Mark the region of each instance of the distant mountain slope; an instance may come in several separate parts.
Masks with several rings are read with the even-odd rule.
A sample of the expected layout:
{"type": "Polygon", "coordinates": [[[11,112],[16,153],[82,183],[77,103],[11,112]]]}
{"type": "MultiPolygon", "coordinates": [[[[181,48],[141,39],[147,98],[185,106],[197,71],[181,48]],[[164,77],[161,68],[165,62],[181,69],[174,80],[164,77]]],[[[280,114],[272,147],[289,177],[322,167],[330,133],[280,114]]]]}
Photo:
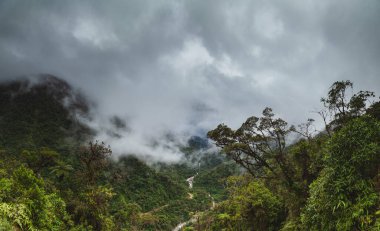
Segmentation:
{"type": "Polygon", "coordinates": [[[186,196],[186,188],[182,185],[178,184],[163,174],[158,173],[135,157],[130,156],[128,157],[122,157],[118,162],[113,164],[111,170],[115,179],[114,184],[115,189],[124,195],[128,200],[136,202],[142,207],[143,211],[148,211],[160,206],[163,206],[167,201],[181,198],[186,196]]]}
{"type": "Polygon", "coordinates": [[[63,140],[69,137],[73,140],[81,140],[91,133],[90,129],[84,125],[79,123],[75,117],[78,115],[85,116],[88,112],[89,108],[88,103],[80,94],[74,91],[68,83],[51,75],[40,75],[34,79],[22,78],[18,80],[0,83],[0,144],[3,148],[20,150],[24,148],[33,148],[40,147],[59,148],[62,144],[63,140]]]}
{"type": "MultiPolygon", "coordinates": [[[[216,153],[206,151],[210,146],[207,139],[195,136],[191,137],[187,145],[180,148],[185,154],[184,162],[177,164],[159,164],[152,166],[148,165],[142,160],[131,156],[118,158],[108,156],[103,159],[94,159],[98,167],[93,169],[98,177],[90,182],[87,176],[92,169],[82,158],[86,150],[92,150],[87,141],[92,141],[97,133],[81,122],[83,118],[90,119],[91,104],[78,92],[66,82],[52,75],[40,75],[33,78],[21,78],[12,81],[0,82],[0,174],[3,180],[0,184],[0,203],[15,207],[13,195],[18,190],[30,192],[28,181],[18,189],[11,188],[3,182],[17,183],[18,174],[30,175],[30,180],[39,182],[48,195],[55,195],[61,202],[61,208],[66,217],[61,219],[59,227],[65,230],[133,230],[170,230],[178,224],[191,218],[195,212],[209,209],[212,203],[210,193],[217,199],[224,195],[223,180],[233,172],[223,164],[226,160],[216,153]],[[186,178],[197,174],[194,188],[189,188],[186,178]],[[221,174],[217,174],[218,169],[226,169],[221,174]],[[4,198],[4,193],[10,196],[4,198]]],[[[19,227],[13,217],[8,216],[9,212],[5,211],[0,206],[0,227],[19,227]]],[[[33,217],[26,216],[22,223],[26,230],[41,226],[41,222],[33,217]]],[[[31,196],[30,200],[24,195],[19,195],[16,199],[26,203],[43,204],[42,199],[31,196]]],[[[110,119],[115,125],[115,129],[126,129],[126,125],[117,116],[110,119]]],[[[28,214],[41,214],[39,210],[31,208],[28,214]]],[[[53,213],[48,209],[54,209],[47,206],[46,213],[53,213]]],[[[50,224],[47,229],[55,229],[50,224]]]]}

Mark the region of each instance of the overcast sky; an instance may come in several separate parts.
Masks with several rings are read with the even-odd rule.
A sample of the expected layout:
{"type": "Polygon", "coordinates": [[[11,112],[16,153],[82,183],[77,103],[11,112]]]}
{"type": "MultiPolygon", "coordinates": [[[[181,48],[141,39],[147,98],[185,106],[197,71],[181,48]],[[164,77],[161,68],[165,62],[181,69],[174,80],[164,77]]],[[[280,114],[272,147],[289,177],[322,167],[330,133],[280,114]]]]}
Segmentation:
{"type": "Polygon", "coordinates": [[[352,80],[356,90],[371,90],[380,95],[380,0],[320,0],[316,1],[304,0],[252,1],[236,0],[216,1],[194,0],[189,1],[95,0],[82,1],[42,0],[1,0],[0,5],[0,79],[7,79],[22,75],[49,73],[66,80],[74,86],[81,89],[97,106],[94,110],[95,118],[91,125],[99,129],[99,138],[106,140],[117,153],[135,153],[163,161],[176,160],[181,156],[170,140],[161,138],[170,133],[174,138],[174,143],[195,134],[203,134],[223,122],[235,128],[239,126],[248,116],[260,114],[265,106],[272,107],[276,113],[292,124],[303,122],[309,117],[318,117],[310,112],[320,108],[320,98],[325,95],[330,85],[337,80],[352,80]],[[127,121],[128,128],[120,139],[110,138],[105,130],[110,129],[109,117],[116,115],[127,121]]]}

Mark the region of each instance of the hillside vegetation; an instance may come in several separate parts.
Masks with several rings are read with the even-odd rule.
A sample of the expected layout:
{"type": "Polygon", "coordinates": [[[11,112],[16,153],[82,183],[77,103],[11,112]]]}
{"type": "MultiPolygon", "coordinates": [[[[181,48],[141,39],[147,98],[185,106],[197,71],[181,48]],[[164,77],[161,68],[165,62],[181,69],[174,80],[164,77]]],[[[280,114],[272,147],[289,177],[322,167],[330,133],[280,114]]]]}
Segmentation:
{"type": "MultiPolygon", "coordinates": [[[[79,121],[91,120],[90,103],[67,83],[51,75],[42,75],[36,80],[21,79],[0,84],[0,230],[171,230],[179,223],[190,219],[192,214],[209,208],[211,200],[203,187],[194,187],[191,191],[185,179],[199,172],[208,171],[221,164],[224,160],[215,153],[203,153],[202,157],[197,157],[207,140],[197,137],[189,140],[189,145],[182,148],[186,155],[186,161],[175,165],[157,164],[157,166],[150,166],[133,156],[114,158],[110,147],[100,141],[93,140],[96,132],[79,121]],[[193,196],[190,200],[189,191],[193,196]]],[[[220,194],[224,189],[220,187],[214,192],[220,194]]]]}
{"type": "Polygon", "coordinates": [[[265,108],[262,117],[249,117],[238,130],[234,130],[223,124],[208,133],[209,138],[215,141],[216,145],[222,148],[223,152],[246,170],[245,175],[229,177],[227,181],[228,198],[219,204],[216,208],[201,215],[196,223],[188,227],[187,230],[329,230],[347,231],[352,230],[380,230],[380,120],[380,103],[375,101],[375,94],[366,90],[350,95],[353,84],[349,81],[340,81],[333,84],[329,90],[327,97],[321,100],[325,108],[318,113],[326,123],[322,132],[315,131],[312,118],[297,127],[288,125],[284,120],[275,116],[271,108],[265,108]],[[300,138],[294,143],[287,144],[289,136],[297,133],[300,138]]]}
{"type": "Polygon", "coordinates": [[[326,98],[322,98],[323,109],[318,113],[325,122],[324,130],[316,131],[311,118],[299,126],[291,126],[276,116],[270,108],[266,108],[261,117],[250,117],[236,130],[222,124],[206,134],[222,152],[210,152],[208,139],[192,136],[187,145],[180,147],[185,156],[182,162],[174,164],[157,163],[150,165],[132,155],[116,158],[107,144],[94,140],[96,132],[80,121],[91,120],[90,103],[67,83],[53,76],[43,75],[37,80],[32,82],[27,79],[0,83],[0,230],[171,230],[182,222],[187,222],[184,230],[370,230],[380,230],[380,105],[373,92],[363,91],[350,95],[353,84],[349,81],[336,82],[332,85],[326,98]],[[194,176],[194,183],[191,189],[185,180],[194,176]]]}

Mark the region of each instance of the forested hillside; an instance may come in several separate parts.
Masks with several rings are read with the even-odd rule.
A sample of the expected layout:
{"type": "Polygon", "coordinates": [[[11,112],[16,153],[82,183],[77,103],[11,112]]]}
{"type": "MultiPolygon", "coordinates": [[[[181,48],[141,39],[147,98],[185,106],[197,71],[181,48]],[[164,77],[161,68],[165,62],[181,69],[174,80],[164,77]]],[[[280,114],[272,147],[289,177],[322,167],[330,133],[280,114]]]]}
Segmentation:
{"type": "Polygon", "coordinates": [[[274,114],[272,109],[266,107],[261,117],[250,117],[237,130],[222,124],[207,133],[208,139],[195,136],[189,139],[188,144],[179,147],[184,154],[183,160],[176,164],[158,163],[147,165],[143,160],[131,155],[118,157],[106,143],[94,140],[97,132],[81,121],[91,120],[91,104],[78,92],[67,83],[53,76],[43,75],[36,80],[23,79],[0,83],[0,230],[173,230],[179,223],[182,230],[380,230],[380,104],[373,92],[365,91],[350,94],[353,84],[349,81],[336,82],[330,88],[327,96],[321,100],[324,108],[317,113],[325,123],[322,129],[316,130],[313,118],[298,126],[292,126],[274,114]],[[220,148],[220,152],[210,151],[214,144],[220,148]]]}
{"type": "Polygon", "coordinates": [[[217,205],[215,209],[202,214],[188,230],[340,230],[380,230],[380,128],[380,104],[373,92],[362,91],[352,94],[353,84],[349,81],[340,81],[333,84],[329,90],[327,97],[320,100],[325,108],[318,112],[325,123],[323,131],[316,131],[312,119],[296,127],[290,126],[282,119],[276,116],[270,108],[265,109],[261,117],[250,117],[238,129],[234,130],[223,124],[208,133],[208,137],[213,140],[217,146],[221,147],[223,152],[246,170],[245,174],[228,178],[227,183],[228,198],[217,205]],[[289,143],[290,135],[299,135],[297,141],[289,143]]]}
{"type": "MultiPolygon", "coordinates": [[[[131,156],[113,157],[112,149],[100,141],[93,140],[97,132],[79,121],[91,120],[90,103],[67,83],[51,75],[42,75],[32,81],[27,78],[1,83],[0,88],[0,145],[1,150],[0,171],[1,176],[0,185],[0,230],[171,230],[179,223],[190,219],[192,213],[208,209],[212,203],[208,193],[209,185],[199,185],[190,190],[186,179],[198,173],[208,176],[204,173],[222,165],[223,159],[216,153],[203,153],[201,158],[198,153],[207,147],[207,140],[197,137],[190,139],[188,145],[181,148],[186,154],[186,160],[176,165],[168,165],[161,163],[154,166],[148,166],[143,161],[131,156]]],[[[233,169],[228,172],[216,175],[214,184],[215,188],[209,189],[217,196],[223,194],[224,190],[218,180],[233,174],[233,169]]]]}

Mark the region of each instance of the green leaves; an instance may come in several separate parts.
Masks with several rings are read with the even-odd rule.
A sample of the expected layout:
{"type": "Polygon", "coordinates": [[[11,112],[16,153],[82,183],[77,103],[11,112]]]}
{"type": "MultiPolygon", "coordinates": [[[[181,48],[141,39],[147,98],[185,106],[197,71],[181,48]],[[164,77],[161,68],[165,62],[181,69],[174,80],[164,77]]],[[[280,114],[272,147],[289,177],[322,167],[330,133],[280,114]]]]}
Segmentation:
{"type": "Polygon", "coordinates": [[[220,124],[216,129],[208,132],[208,137],[213,140],[217,146],[221,147],[223,151],[237,163],[247,170],[252,176],[258,177],[262,176],[263,172],[268,171],[280,178],[289,185],[293,184],[291,177],[291,172],[286,163],[286,153],[285,149],[286,145],[286,135],[292,131],[286,122],[280,118],[276,118],[271,108],[265,108],[262,117],[249,117],[237,130],[233,130],[224,124],[220,124]]]}
{"type": "Polygon", "coordinates": [[[58,157],[59,159],[59,154],[55,151],[51,149],[44,147],[43,147],[36,150],[23,150],[21,153],[21,158],[23,158],[23,161],[28,164],[28,166],[36,172],[38,172],[38,173],[45,168],[53,166],[56,164],[58,157]]]}
{"type": "MultiPolygon", "coordinates": [[[[327,134],[322,133],[315,135],[316,131],[312,124],[314,120],[310,119],[304,124],[288,127],[287,123],[280,118],[276,118],[271,108],[264,109],[262,117],[250,117],[235,131],[223,124],[207,134],[230,157],[249,172],[256,179],[261,179],[274,195],[278,196],[287,208],[287,217],[281,230],[379,230],[380,225],[379,216],[375,214],[379,207],[380,151],[380,143],[379,102],[375,102],[370,106],[369,100],[375,96],[373,92],[367,91],[360,91],[354,94],[350,90],[354,87],[351,81],[337,81],[330,87],[327,97],[321,99],[326,109],[319,113],[324,121],[327,134]],[[286,146],[285,138],[289,132],[298,133],[302,138],[294,144],[286,146]]],[[[246,192],[238,190],[249,187],[240,183],[234,182],[228,202],[239,201],[229,207],[234,214],[222,211],[217,217],[224,226],[234,230],[250,223],[244,220],[244,216],[248,216],[251,212],[243,210],[244,199],[249,197],[246,192]]],[[[261,194],[255,194],[255,199],[251,198],[251,207],[259,207],[265,204],[260,198],[261,194]]]]}
{"type": "Polygon", "coordinates": [[[371,117],[365,116],[354,120],[349,123],[333,136],[328,147],[325,160],[325,168],[317,180],[313,182],[310,188],[310,196],[302,217],[303,224],[310,230],[342,230],[369,229],[376,221],[374,214],[376,208],[379,204],[379,197],[371,181],[378,173],[380,161],[380,123],[371,117]]]}
{"type": "Polygon", "coordinates": [[[249,230],[253,227],[258,230],[278,230],[281,224],[281,219],[285,211],[282,203],[279,198],[272,193],[261,181],[253,180],[251,176],[233,176],[228,178],[227,187],[229,194],[228,200],[220,203],[216,209],[215,214],[215,220],[212,226],[212,230],[249,230]]]}
{"type": "Polygon", "coordinates": [[[0,184],[0,216],[13,226],[18,227],[22,230],[59,230],[66,229],[70,223],[68,215],[67,215],[64,201],[54,193],[48,193],[46,190],[45,185],[42,179],[37,178],[35,174],[29,169],[23,166],[21,166],[13,171],[12,175],[8,178],[1,179],[0,184]]]}
{"type": "Polygon", "coordinates": [[[83,172],[82,172],[86,179],[86,184],[95,184],[98,177],[104,169],[109,163],[108,157],[111,157],[112,151],[109,146],[107,146],[102,142],[94,141],[96,142],[89,142],[88,146],[82,146],[78,153],[79,160],[81,161],[82,165],[83,172]]]}
{"type": "MultiPolygon", "coordinates": [[[[328,93],[328,98],[322,98],[321,101],[328,110],[332,118],[332,124],[339,127],[351,119],[362,115],[365,113],[367,105],[369,99],[375,97],[374,93],[370,91],[360,91],[355,94],[349,93],[348,90],[353,88],[353,83],[348,80],[344,81],[338,81],[332,84],[328,93]]],[[[324,113],[320,112],[321,116],[324,113]]]]}

